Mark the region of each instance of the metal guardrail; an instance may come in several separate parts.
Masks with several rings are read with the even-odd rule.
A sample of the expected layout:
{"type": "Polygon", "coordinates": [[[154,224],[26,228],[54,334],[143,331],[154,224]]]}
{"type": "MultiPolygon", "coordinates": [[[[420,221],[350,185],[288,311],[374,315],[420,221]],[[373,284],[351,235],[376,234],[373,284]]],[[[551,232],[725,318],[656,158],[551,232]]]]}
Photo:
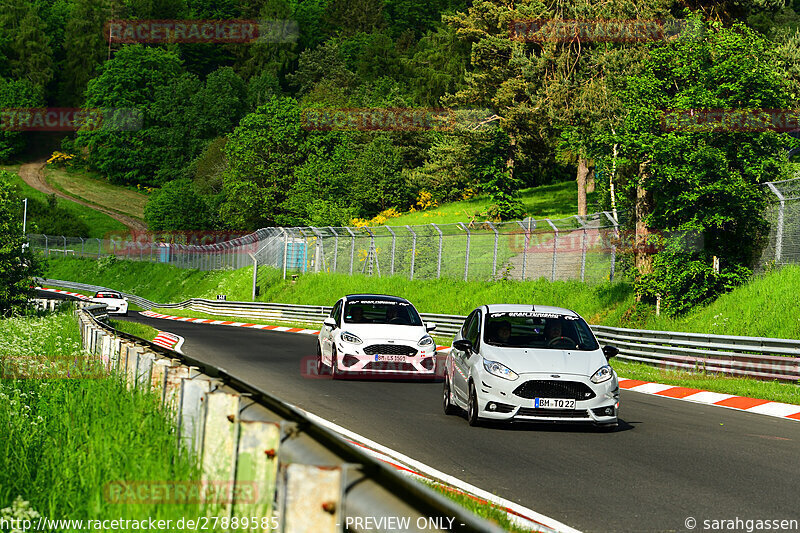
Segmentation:
{"type": "MultiPolygon", "coordinates": [[[[639,362],[676,369],[726,374],[765,380],[800,381],[800,340],[644,330],[593,325],[592,329],[601,343],[613,345],[620,349],[619,359],[639,362]]],[[[319,325],[330,312],[332,307],[288,304],[193,299],[174,304],[158,304],[134,295],[125,295],[145,309],[156,307],[174,309],[186,309],[218,315],[289,322],[310,325],[319,325]]],[[[436,335],[442,337],[453,336],[461,326],[466,316],[420,313],[424,321],[437,323],[436,335]]],[[[80,290],[102,290],[107,288],[56,280],[42,280],[43,282],[80,290]]]]}
{"type": "MultiPolygon", "coordinates": [[[[165,408],[171,401],[177,410],[180,440],[199,452],[205,475],[223,465],[237,464],[241,455],[250,472],[258,470],[251,461],[271,463],[261,468],[259,483],[266,483],[267,495],[277,492],[282,531],[296,530],[326,532],[394,531],[392,522],[382,527],[375,517],[409,517],[408,531],[426,531],[430,518],[440,518],[453,531],[498,533],[504,530],[479,517],[423,484],[408,478],[345,440],[335,432],[314,422],[302,411],[252,384],[221,369],[115,329],[95,319],[105,311],[105,305],[94,304],[82,308],[81,330],[86,348],[125,375],[131,387],[145,387],[160,391],[165,408]],[[219,446],[226,435],[240,434],[238,446],[219,446]],[[243,439],[256,446],[246,455],[242,451],[243,439]],[[286,491],[298,491],[290,497],[286,491]]],[[[240,481],[238,469],[233,469],[234,487],[251,481],[240,481]]],[[[264,505],[271,509],[271,495],[264,505]]]]}

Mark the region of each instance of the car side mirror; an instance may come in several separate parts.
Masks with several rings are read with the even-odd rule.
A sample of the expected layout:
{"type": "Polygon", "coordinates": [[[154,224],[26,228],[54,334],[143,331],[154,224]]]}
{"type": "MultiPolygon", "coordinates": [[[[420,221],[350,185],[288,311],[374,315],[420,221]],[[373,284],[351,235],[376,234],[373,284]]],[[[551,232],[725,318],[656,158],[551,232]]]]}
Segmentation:
{"type": "Polygon", "coordinates": [[[471,351],[473,347],[472,342],[467,339],[458,339],[453,344],[453,348],[454,348],[460,351],[467,352],[471,351]]]}
{"type": "Polygon", "coordinates": [[[323,324],[333,329],[337,328],[336,327],[336,323],[335,319],[331,317],[328,317],[323,320],[323,324]]]}
{"type": "Polygon", "coordinates": [[[123,297],[124,302],[125,301],[128,301],[128,298],[127,297],[123,297]]]}
{"type": "Polygon", "coordinates": [[[610,359],[614,357],[619,354],[619,349],[614,346],[607,345],[602,348],[602,350],[607,359],[610,359]]]}
{"type": "Polygon", "coordinates": [[[432,322],[428,322],[427,324],[426,322],[426,330],[427,332],[434,331],[437,327],[437,325],[436,324],[432,322]]]}

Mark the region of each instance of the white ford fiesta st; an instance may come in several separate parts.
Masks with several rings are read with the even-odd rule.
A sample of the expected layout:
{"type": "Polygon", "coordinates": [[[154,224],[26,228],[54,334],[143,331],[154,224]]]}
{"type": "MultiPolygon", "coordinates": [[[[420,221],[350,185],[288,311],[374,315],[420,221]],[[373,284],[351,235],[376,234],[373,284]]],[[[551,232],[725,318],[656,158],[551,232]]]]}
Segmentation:
{"type": "Polygon", "coordinates": [[[425,324],[412,304],[403,298],[381,295],[360,294],[346,296],[336,302],[329,317],[325,319],[318,338],[317,355],[317,371],[321,374],[331,373],[333,378],[348,376],[393,375],[400,377],[435,376],[436,344],[429,334],[436,326],[432,323],[425,324]]]}
{"type": "Polygon", "coordinates": [[[525,305],[487,305],[474,310],[467,318],[454,340],[452,349],[446,358],[443,400],[444,413],[453,414],[464,408],[470,425],[477,425],[483,420],[542,422],[585,422],[608,428],[616,427],[619,405],[619,387],[617,375],[607,361],[619,352],[615,347],[606,346],[601,349],[588,324],[573,311],[561,308],[525,305]]]}
{"type": "Polygon", "coordinates": [[[102,291],[95,294],[91,301],[97,303],[103,303],[107,305],[107,313],[110,314],[128,316],[128,301],[120,293],[113,291],[102,291]]]}

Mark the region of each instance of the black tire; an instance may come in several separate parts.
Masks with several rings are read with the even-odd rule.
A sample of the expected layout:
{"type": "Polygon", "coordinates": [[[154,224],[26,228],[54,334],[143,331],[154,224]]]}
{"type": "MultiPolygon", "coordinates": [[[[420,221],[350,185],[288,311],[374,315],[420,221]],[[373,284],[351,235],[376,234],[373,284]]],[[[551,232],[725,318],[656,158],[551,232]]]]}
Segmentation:
{"type": "Polygon", "coordinates": [[[458,412],[458,408],[451,401],[451,392],[449,380],[446,375],[444,379],[443,396],[443,411],[445,415],[453,415],[458,412]]]}
{"type": "Polygon", "coordinates": [[[331,373],[332,379],[341,379],[341,374],[339,370],[338,363],[338,350],[334,345],[331,358],[332,360],[331,369],[331,373]]]}
{"type": "Polygon", "coordinates": [[[328,366],[323,363],[322,356],[321,348],[318,342],[317,347],[317,371],[318,375],[328,375],[330,370],[328,366]]]}
{"type": "Polygon", "coordinates": [[[478,415],[479,408],[477,395],[474,384],[470,382],[470,390],[468,403],[467,418],[469,425],[474,427],[480,425],[481,421],[480,417],[478,415]]]}

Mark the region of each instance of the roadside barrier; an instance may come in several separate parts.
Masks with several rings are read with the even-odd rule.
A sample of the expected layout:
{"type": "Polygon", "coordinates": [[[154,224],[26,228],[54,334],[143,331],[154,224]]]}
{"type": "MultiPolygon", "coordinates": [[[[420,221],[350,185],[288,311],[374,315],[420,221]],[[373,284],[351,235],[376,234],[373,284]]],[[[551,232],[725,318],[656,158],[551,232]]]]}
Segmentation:
{"type": "MultiPolygon", "coordinates": [[[[757,379],[796,382],[800,381],[800,340],[644,330],[593,325],[591,327],[601,344],[611,344],[620,350],[619,359],[640,362],[665,368],[726,374],[757,379]]],[[[332,307],[273,303],[222,301],[195,298],[174,304],[160,304],[129,294],[124,295],[144,309],[154,308],[185,309],[216,315],[319,326],[324,318],[329,315],[332,307]]],[[[437,325],[434,335],[445,337],[456,335],[466,317],[458,315],[420,313],[423,320],[437,325]]],[[[44,279],[40,283],[81,290],[108,290],[107,288],[66,281],[44,279]]]]}
{"type": "Polygon", "coordinates": [[[162,406],[176,415],[179,444],[197,454],[202,466],[202,481],[225,483],[235,496],[222,513],[229,517],[260,517],[278,521],[279,528],[264,527],[289,532],[391,531],[397,517],[408,518],[407,532],[428,531],[430,523],[452,523],[451,531],[498,533],[503,530],[493,523],[480,518],[426,486],[406,477],[313,420],[302,411],[241,379],[228,375],[226,371],[114,329],[100,320],[106,315],[105,305],[81,303],[76,313],[85,350],[104,363],[108,370],[123,375],[129,389],[146,389],[156,392],[162,406]]]}

